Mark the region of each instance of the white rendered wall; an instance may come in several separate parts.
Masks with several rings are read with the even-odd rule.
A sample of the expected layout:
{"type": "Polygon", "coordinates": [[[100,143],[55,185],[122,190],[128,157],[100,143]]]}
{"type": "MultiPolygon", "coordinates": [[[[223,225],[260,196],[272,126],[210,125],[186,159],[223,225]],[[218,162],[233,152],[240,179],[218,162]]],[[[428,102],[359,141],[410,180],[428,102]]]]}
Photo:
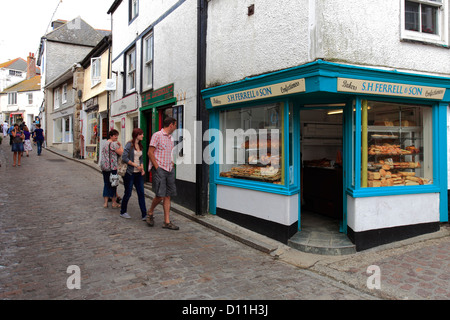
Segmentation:
{"type": "Polygon", "coordinates": [[[268,0],[215,0],[208,3],[207,59],[207,77],[206,86],[210,87],[239,80],[251,76],[296,66],[308,62],[309,51],[308,10],[308,0],[301,0],[297,1],[285,0],[274,1],[268,0]],[[255,13],[251,16],[247,15],[247,6],[255,4],[255,13]]]}
{"type": "Polygon", "coordinates": [[[430,193],[428,194],[420,194],[387,196],[363,198],[353,198],[347,195],[347,225],[355,232],[380,229],[393,227],[419,224],[423,223],[440,222],[439,207],[439,193],[430,193]]]}
{"type": "Polygon", "coordinates": [[[320,23],[322,32],[320,32],[323,53],[326,60],[340,61],[360,65],[367,65],[392,68],[414,72],[421,72],[450,75],[450,62],[448,49],[430,45],[400,41],[401,19],[400,1],[386,0],[369,1],[353,0],[342,1],[338,0],[317,1],[317,10],[322,14],[320,23]]]}
{"type": "Polygon", "coordinates": [[[285,226],[289,226],[298,221],[298,194],[296,195],[288,196],[251,190],[227,186],[217,185],[217,208],[220,208],[248,215],[277,223],[285,226]]]}
{"type": "Polygon", "coordinates": [[[208,3],[207,87],[213,87],[218,85],[240,80],[244,78],[297,66],[320,59],[328,61],[438,75],[450,75],[449,49],[433,45],[427,45],[402,41],[400,33],[401,27],[401,0],[347,0],[302,0],[298,1],[284,0],[274,2],[269,0],[215,0],[208,3]],[[252,4],[256,5],[254,15],[247,16],[247,7],[252,4]]]}
{"type": "MultiPolygon", "coordinates": [[[[139,1],[139,14],[134,21],[128,24],[128,2],[122,2],[113,15],[113,71],[124,71],[123,58],[126,49],[135,43],[136,53],[136,81],[137,85],[136,90],[140,95],[145,89],[140,88],[141,78],[141,45],[145,31],[152,25],[154,38],[153,83],[153,89],[157,89],[174,83],[174,96],[184,96],[177,103],[184,105],[184,128],[189,131],[190,135],[195,138],[197,71],[197,0],[187,0],[170,13],[170,9],[179,1],[171,0],[169,1],[139,1]]],[[[190,148],[184,148],[183,163],[177,165],[177,179],[193,182],[196,180],[195,171],[195,160],[194,155],[195,145],[194,138],[190,148]]],[[[113,97],[113,101],[122,99],[123,81],[122,76],[117,76],[117,89],[113,97]]],[[[139,98],[139,109],[142,102],[139,98]]]]}

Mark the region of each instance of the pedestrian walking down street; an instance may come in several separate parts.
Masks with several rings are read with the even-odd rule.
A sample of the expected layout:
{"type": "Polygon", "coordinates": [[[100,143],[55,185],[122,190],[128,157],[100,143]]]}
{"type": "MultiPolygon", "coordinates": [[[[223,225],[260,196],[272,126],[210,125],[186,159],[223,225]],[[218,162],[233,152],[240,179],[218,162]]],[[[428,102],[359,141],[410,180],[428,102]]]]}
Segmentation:
{"type": "Polygon", "coordinates": [[[23,141],[25,138],[24,132],[20,130],[18,124],[14,124],[14,128],[11,132],[12,141],[12,145],[11,149],[13,153],[13,167],[17,166],[16,165],[16,161],[18,166],[21,166],[21,159],[24,148],[23,141]]]}
{"type": "Polygon", "coordinates": [[[41,125],[40,124],[36,124],[36,128],[33,133],[33,137],[36,142],[37,146],[37,155],[40,156],[42,151],[42,145],[45,139],[43,131],[43,129],[41,129],[41,125]]]}
{"type": "Polygon", "coordinates": [[[24,151],[26,152],[26,156],[29,157],[29,151],[32,151],[32,147],[30,137],[31,137],[31,133],[29,131],[28,127],[26,126],[25,125],[23,130],[25,138],[24,139],[24,151]]]}
{"type": "Polygon", "coordinates": [[[173,139],[171,135],[177,127],[175,118],[168,117],[163,121],[164,128],[153,134],[149,147],[148,155],[150,160],[150,169],[152,173],[152,187],[156,197],[153,200],[147,216],[147,222],[150,226],[154,226],[154,210],[159,203],[163,202],[164,216],[164,220],[163,227],[172,230],[179,230],[179,227],[173,224],[170,219],[171,196],[176,196],[177,194],[176,190],[174,164],[172,160],[172,151],[174,146],[173,139]]]}
{"type": "Polygon", "coordinates": [[[108,199],[112,197],[112,208],[120,208],[120,204],[116,203],[117,186],[111,186],[110,175],[113,174],[117,174],[118,156],[122,156],[123,150],[121,144],[118,140],[119,132],[114,129],[109,132],[109,138],[103,145],[101,152],[101,158],[100,167],[102,171],[104,184],[103,193],[104,203],[103,207],[108,209],[108,199]]]}
{"type": "Polygon", "coordinates": [[[142,220],[145,221],[147,213],[145,200],[144,185],[144,181],[143,177],[145,173],[143,166],[143,147],[142,142],[144,135],[143,130],[139,128],[135,128],[132,132],[132,140],[127,143],[122,154],[122,161],[127,163],[127,170],[123,178],[125,191],[123,196],[120,216],[124,218],[131,218],[127,211],[128,202],[132,194],[133,184],[136,189],[142,220]]]}
{"type": "Polygon", "coordinates": [[[3,136],[4,140],[8,135],[8,131],[9,125],[7,121],[4,121],[3,125],[2,123],[3,136]]]}

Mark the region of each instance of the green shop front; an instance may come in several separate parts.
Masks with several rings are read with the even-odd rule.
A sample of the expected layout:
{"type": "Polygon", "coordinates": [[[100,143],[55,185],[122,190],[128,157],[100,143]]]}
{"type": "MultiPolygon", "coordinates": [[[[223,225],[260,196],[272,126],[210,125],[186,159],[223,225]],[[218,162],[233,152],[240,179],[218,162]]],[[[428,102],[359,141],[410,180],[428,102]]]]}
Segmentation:
{"type": "Polygon", "coordinates": [[[320,61],[204,90],[202,94],[210,114],[210,212],[285,243],[295,235],[302,232],[303,218],[308,214],[335,220],[338,230],[353,242],[358,251],[383,244],[438,230],[441,222],[448,221],[447,176],[447,112],[450,99],[449,79],[445,78],[331,63],[320,61]]]}

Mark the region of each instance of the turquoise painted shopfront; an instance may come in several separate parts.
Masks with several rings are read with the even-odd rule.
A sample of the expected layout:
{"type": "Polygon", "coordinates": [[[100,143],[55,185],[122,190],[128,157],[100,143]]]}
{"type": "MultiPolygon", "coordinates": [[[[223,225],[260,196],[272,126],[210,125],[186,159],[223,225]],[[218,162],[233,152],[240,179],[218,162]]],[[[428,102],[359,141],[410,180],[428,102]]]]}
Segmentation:
{"type": "Polygon", "coordinates": [[[341,232],[347,235],[356,246],[360,250],[424,233],[437,231],[441,222],[448,221],[447,115],[450,98],[450,79],[446,78],[332,63],[319,60],[308,64],[207,89],[202,91],[210,117],[210,154],[213,160],[210,166],[210,212],[239,223],[249,228],[285,243],[296,233],[302,231],[302,213],[308,211],[339,220],[341,232]]]}

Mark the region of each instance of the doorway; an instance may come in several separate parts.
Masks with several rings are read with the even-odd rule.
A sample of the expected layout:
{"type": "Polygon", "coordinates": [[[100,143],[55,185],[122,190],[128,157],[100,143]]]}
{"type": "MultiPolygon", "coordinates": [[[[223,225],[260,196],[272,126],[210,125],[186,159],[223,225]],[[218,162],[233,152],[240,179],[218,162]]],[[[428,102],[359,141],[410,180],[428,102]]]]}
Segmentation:
{"type": "Polygon", "coordinates": [[[334,109],[328,107],[304,108],[300,109],[300,161],[301,165],[300,174],[301,192],[299,207],[299,232],[289,240],[290,245],[303,251],[321,254],[342,254],[349,252],[354,252],[354,246],[345,234],[341,232],[344,221],[343,203],[344,187],[343,179],[344,173],[343,169],[344,139],[343,135],[344,124],[343,105],[334,109]]]}

